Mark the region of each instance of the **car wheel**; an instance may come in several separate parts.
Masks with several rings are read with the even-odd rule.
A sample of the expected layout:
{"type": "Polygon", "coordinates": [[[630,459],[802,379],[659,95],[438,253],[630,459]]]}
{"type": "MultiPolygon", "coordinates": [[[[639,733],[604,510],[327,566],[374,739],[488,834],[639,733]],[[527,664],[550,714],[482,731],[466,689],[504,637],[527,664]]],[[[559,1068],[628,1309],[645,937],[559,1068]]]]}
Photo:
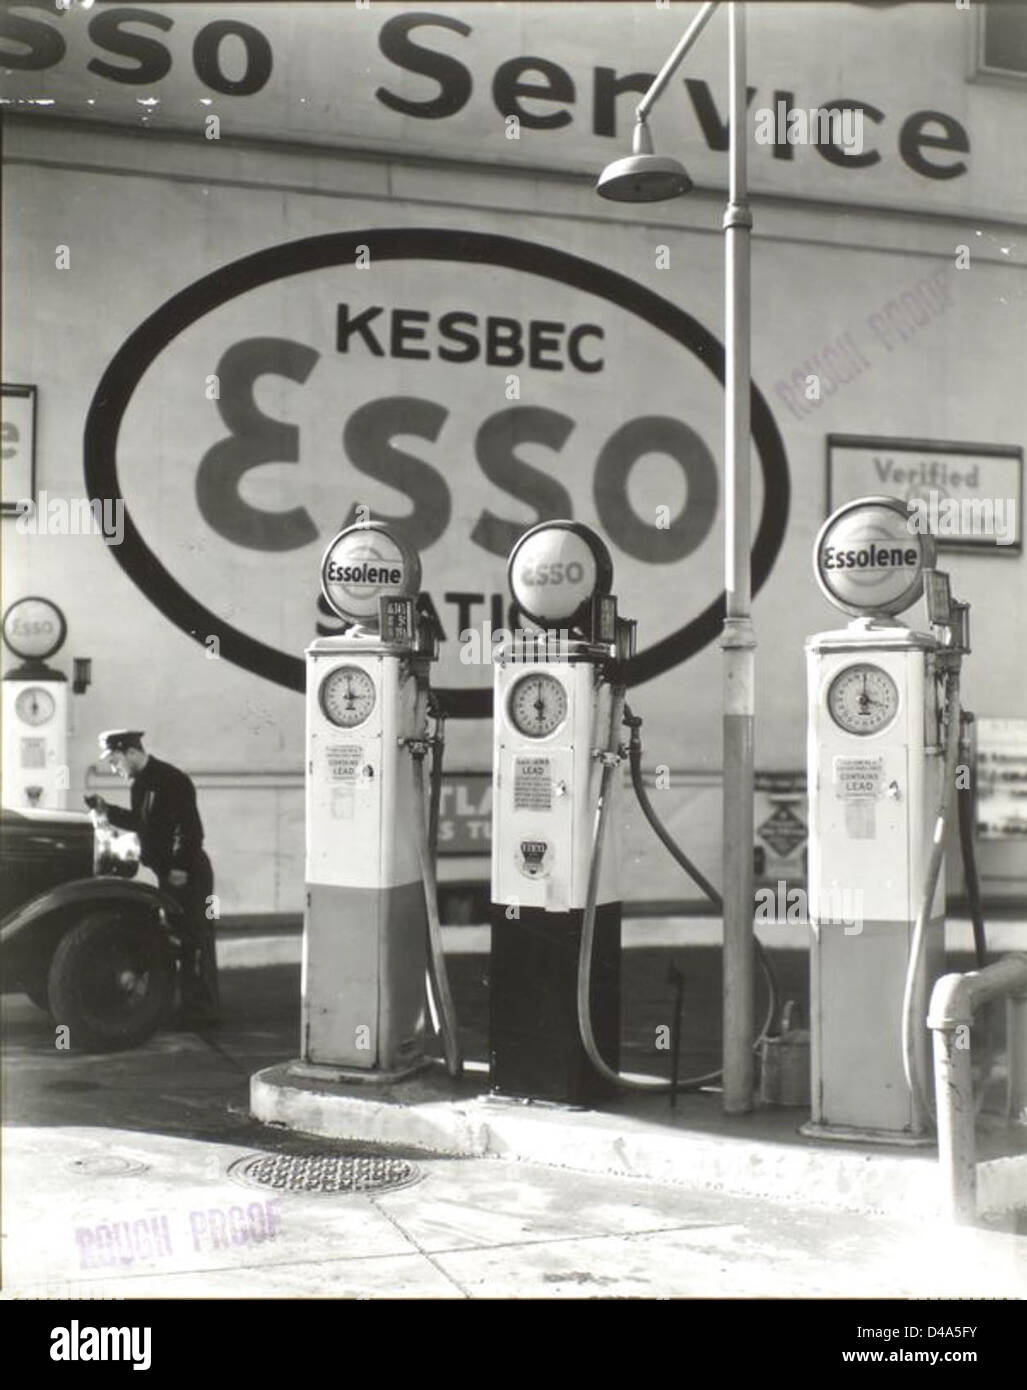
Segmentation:
{"type": "Polygon", "coordinates": [[[56,1024],[68,1026],[70,1047],[76,1051],[106,1051],[135,1047],[152,1035],[172,1006],[175,988],[175,961],[171,945],[162,930],[149,918],[136,913],[112,910],[89,915],[62,938],[53,956],[48,977],[49,1008],[56,1024]]]}

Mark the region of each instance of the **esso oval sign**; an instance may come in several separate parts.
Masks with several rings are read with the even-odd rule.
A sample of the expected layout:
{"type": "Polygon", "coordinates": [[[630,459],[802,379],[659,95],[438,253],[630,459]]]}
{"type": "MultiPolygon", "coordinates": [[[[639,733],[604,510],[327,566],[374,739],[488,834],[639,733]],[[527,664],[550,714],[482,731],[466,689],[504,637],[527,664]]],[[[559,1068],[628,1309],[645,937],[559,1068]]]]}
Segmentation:
{"type": "Polygon", "coordinates": [[[335,536],[325,551],[321,565],[322,593],[334,613],[345,620],[375,630],[379,620],[379,598],[387,596],[418,595],[421,579],[421,566],[416,552],[402,543],[380,523],[369,522],[344,529],[335,536]]]}
{"type": "MultiPolygon", "coordinates": [[[[520,572],[512,605],[506,563],[524,532],[553,519],[582,524],[599,534],[616,570],[619,611],[639,620],[640,648],[626,670],[633,686],[668,670],[719,637],[724,611],[719,515],[724,494],[718,443],[723,417],[724,346],[698,320],[641,284],[569,251],[482,231],[388,227],[333,233],[280,244],[230,263],[184,287],[132,332],[101,375],[84,428],[88,495],[124,502],[124,539],[109,552],[161,613],[203,645],[216,636],[220,657],[298,692],[304,689],[303,650],[313,635],[339,632],[340,619],[366,622],[377,605],[378,568],[390,569],[389,554],[332,554],[321,586],[318,568],[333,537],[364,521],[382,524],[423,568],[422,599],[441,641],[432,682],[450,716],[483,717],[491,712],[492,656],[498,630],[518,628],[522,610],[548,625],[602,583],[603,566],[571,528],[552,554],[520,572]]],[[[765,401],[753,388],[754,498],[761,512],[753,550],[753,589],[765,582],[783,541],[790,483],[782,440],[765,401]]],[[[568,226],[568,243],[587,247],[590,227],[568,226]]]]}
{"type": "Polygon", "coordinates": [[[933,567],[935,556],[934,538],[913,528],[906,502],[882,495],[853,500],[835,511],[822,526],[814,544],[814,571],[820,588],[833,606],[853,615],[896,615],[913,605],[923,592],[924,570],[933,567]]]}
{"type": "Polygon", "coordinates": [[[597,534],[579,523],[560,520],[542,523],[525,533],[511,552],[508,568],[510,591],[519,609],[529,620],[546,628],[580,618],[595,595],[610,594],[613,575],[612,561],[608,549],[597,534]]]}

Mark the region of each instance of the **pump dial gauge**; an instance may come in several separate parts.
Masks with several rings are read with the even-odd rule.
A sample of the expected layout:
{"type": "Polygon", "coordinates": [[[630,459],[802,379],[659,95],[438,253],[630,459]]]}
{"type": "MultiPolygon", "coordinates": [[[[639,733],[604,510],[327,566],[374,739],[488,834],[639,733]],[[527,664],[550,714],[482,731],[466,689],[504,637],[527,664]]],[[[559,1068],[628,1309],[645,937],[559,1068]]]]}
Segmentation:
{"type": "Polygon", "coordinates": [[[38,726],[45,724],[53,717],[56,709],[56,703],[51,693],[42,687],[34,686],[27,688],[19,693],[15,701],[15,710],[19,718],[27,725],[38,726]]]}
{"type": "Polygon", "coordinates": [[[828,709],[835,723],[845,731],[857,735],[869,735],[881,731],[891,723],[898,711],[899,695],[897,684],[886,671],[870,663],[858,663],[846,667],[835,676],[829,688],[827,698],[828,709]]]}
{"type": "Polygon", "coordinates": [[[542,671],[519,678],[511,690],[508,707],[511,721],[517,731],[527,737],[542,738],[552,734],[566,719],[568,706],[566,690],[556,678],[542,671]]]}
{"type": "Polygon", "coordinates": [[[341,728],[354,728],[365,722],[372,712],[376,703],[376,693],[374,681],[366,671],[357,666],[343,666],[334,669],[325,676],[320,686],[319,697],[322,710],[329,721],[341,728]]]}

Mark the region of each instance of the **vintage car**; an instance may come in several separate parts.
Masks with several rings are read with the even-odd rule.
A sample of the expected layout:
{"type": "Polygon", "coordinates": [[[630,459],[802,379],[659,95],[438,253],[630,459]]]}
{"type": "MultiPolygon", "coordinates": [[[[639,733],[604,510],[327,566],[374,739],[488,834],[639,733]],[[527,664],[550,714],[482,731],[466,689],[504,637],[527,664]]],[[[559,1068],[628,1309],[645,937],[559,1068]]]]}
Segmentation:
{"type": "Polygon", "coordinates": [[[114,829],[100,813],[4,808],[0,813],[0,957],[4,991],[23,990],[36,1005],[50,1012],[56,1025],[67,1026],[66,1045],[76,1051],[104,1051],[134,1047],[148,1038],[171,1012],[176,993],[180,911],[176,903],[154,885],[132,881],[138,869],[138,837],[114,829]]]}

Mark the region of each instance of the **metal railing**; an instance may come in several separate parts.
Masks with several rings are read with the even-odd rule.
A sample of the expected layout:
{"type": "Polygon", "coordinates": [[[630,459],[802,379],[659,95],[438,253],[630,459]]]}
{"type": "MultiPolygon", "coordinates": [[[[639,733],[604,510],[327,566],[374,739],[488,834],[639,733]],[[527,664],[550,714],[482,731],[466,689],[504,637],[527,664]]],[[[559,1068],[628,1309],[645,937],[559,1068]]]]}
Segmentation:
{"type": "Polygon", "coordinates": [[[1019,1120],[1027,1109],[1027,954],[1010,954],[980,970],[940,977],[932,992],[927,1020],[933,1039],[938,1146],[947,1216],[961,1224],[972,1224],[977,1218],[976,1110],[972,1085],[970,1035],[977,1007],[995,998],[1006,997],[1008,1062],[1007,1079],[1007,1119],[1019,1120]]]}

